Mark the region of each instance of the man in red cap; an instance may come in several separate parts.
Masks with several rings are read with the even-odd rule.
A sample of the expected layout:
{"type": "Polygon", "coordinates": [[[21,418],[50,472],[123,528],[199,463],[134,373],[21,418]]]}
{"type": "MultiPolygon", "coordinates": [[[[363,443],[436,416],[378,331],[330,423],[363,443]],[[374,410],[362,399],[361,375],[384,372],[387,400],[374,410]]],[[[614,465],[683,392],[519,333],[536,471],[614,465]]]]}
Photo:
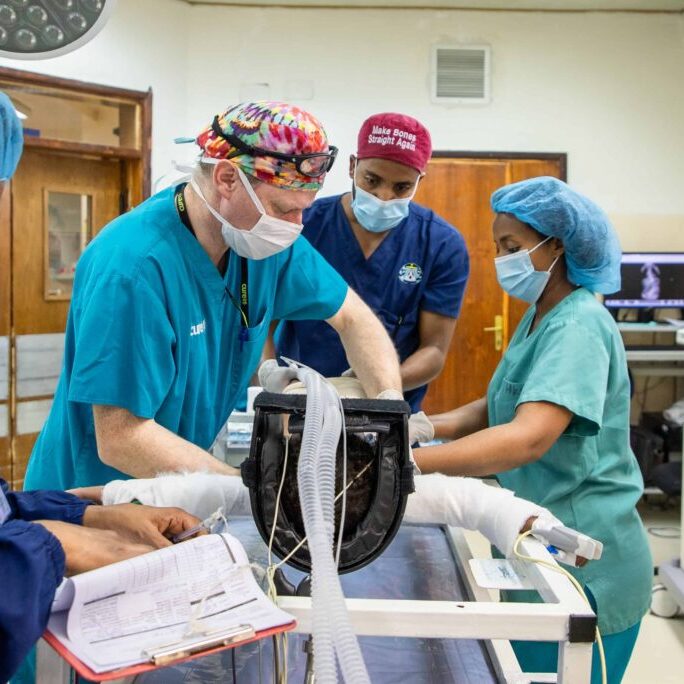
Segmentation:
{"type": "MultiPolygon", "coordinates": [[[[469,261],[464,240],[457,230],[433,212],[411,201],[424,174],[431,155],[431,140],[428,130],[414,118],[396,113],[382,113],[371,116],[363,123],[358,135],[357,154],[350,157],[350,177],[353,182],[351,193],[319,199],[304,214],[303,234],[382,320],[399,353],[404,393],[414,412],[419,410],[429,382],[441,372],[453,333],[469,271],[469,261]]],[[[337,376],[350,366],[336,331],[319,321],[286,321],[281,324],[275,336],[277,354],[301,361],[327,376],[337,376]]]]}

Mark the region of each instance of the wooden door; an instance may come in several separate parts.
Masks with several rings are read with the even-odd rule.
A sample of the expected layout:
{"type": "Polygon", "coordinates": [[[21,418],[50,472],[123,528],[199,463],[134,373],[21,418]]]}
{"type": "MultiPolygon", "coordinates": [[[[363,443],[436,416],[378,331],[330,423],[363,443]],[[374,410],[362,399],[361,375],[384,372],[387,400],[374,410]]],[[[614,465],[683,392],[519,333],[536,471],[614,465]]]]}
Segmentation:
{"type": "Polygon", "coordinates": [[[86,244],[105,225],[120,213],[123,172],[122,161],[60,154],[30,148],[25,151],[12,184],[12,313],[14,364],[15,409],[12,425],[14,459],[13,478],[15,487],[20,487],[31,450],[49,410],[61,367],[65,330],[75,263],[86,244]]]}
{"type": "Polygon", "coordinates": [[[505,184],[541,175],[564,177],[565,168],[562,154],[552,158],[525,158],[488,155],[484,158],[461,156],[450,157],[445,153],[430,160],[427,173],[416,194],[416,201],[430,208],[458,228],[465,239],[470,257],[470,274],[461,312],[443,371],[430,385],[423,407],[428,414],[446,411],[484,396],[489,381],[516,326],[527,307],[525,303],[508,297],[498,285],[494,267],[495,249],[492,236],[493,213],[489,203],[492,192],[505,184]],[[503,328],[503,347],[496,349],[495,332],[483,330],[494,327],[497,316],[501,317],[503,328]]]}

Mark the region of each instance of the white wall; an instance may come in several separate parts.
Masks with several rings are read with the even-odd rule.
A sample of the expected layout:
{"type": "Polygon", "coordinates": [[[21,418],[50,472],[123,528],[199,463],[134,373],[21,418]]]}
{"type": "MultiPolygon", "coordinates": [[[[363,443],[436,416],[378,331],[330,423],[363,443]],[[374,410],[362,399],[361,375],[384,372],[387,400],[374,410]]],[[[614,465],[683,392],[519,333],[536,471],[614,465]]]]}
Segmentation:
{"type": "Polygon", "coordinates": [[[180,0],[119,0],[112,16],[100,33],[87,45],[67,55],[47,60],[16,60],[0,59],[0,66],[26,70],[118,87],[140,90],[153,89],[153,134],[152,179],[169,167],[174,151],[170,140],[180,135],[185,135],[187,75],[187,50],[188,44],[186,28],[191,7],[180,0]]]}
{"type": "Polygon", "coordinates": [[[684,17],[670,14],[482,12],[425,10],[337,10],[190,6],[178,0],[120,0],[111,21],[91,43],[72,54],[51,60],[32,62],[0,60],[3,65],[134,89],[154,88],[153,179],[170,169],[172,159],[192,159],[195,146],[175,147],[171,141],[178,135],[197,133],[219,111],[254,91],[250,84],[269,83],[269,97],[286,100],[297,80],[313,84],[314,98],[297,102],[320,117],[342,157],[328,180],[324,194],[347,190],[346,156],[354,150],[357,127],[371,113],[391,109],[415,115],[431,129],[436,150],[567,151],[570,182],[597,200],[612,215],[627,248],[684,249],[684,17]],[[492,101],[489,105],[445,107],[429,102],[430,45],[439,42],[486,43],[492,47],[492,101]]]}
{"type": "MultiPolygon", "coordinates": [[[[569,154],[569,181],[601,203],[614,219],[628,249],[659,243],[658,248],[684,247],[684,19],[675,15],[532,13],[496,12],[270,9],[197,6],[192,10],[189,93],[189,121],[197,128],[212,112],[240,99],[241,84],[268,82],[273,99],[286,98],[289,80],[309,79],[314,83],[314,99],[299,102],[321,118],[344,157],[355,148],[355,134],[361,121],[371,113],[391,109],[413,114],[430,128],[436,150],[561,151],[569,154]],[[490,105],[445,107],[429,102],[430,45],[440,42],[485,43],[492,47],[492,101],[490,105]],[[641,238],[642,228],[648,226],[648,244],[641,238]],[[208,68],[209,64],[224,64],[224,69],[208,68]]],[[[339,163],[323,192],[343,192],[348,186],[345,163],[339,163]]]]}

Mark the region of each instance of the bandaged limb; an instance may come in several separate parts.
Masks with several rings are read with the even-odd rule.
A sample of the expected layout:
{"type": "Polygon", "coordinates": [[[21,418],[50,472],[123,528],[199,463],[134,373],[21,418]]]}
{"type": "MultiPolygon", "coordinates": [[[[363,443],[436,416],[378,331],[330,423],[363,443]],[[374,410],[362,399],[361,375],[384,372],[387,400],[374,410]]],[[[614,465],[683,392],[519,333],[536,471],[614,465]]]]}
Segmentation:
{"type": "MultiPolygon", "coordinates": [[[[486,485],[475,479],[450,477],[437,474],[415,477],[416,492],[409,496],[404,521],[414,523],[444,524],[480,531],[504,553],[509,554],[518,535],[529,518],[541,516],[556,521],[547,510],[532,503],[514,496],[510,491],[486,485]]],[[[152,506],[176,506],[202,519],[206,518],[222,506],[226,517],[251,514],[248,490],[238,477],[199,473],[161,475],[150,479],[113,481],[105,486],[102,497],[105,505],[135,501],[152,506]]]]}
{"type": "Polygon", "coordinates": [[[204,520],[222,506],[226,517],[232,516],[251,515],[249,492],[239,477],[202,473],[173,473],[147,479],[115,480],[104,486],[101,502],[105,505],[136,501],[143,504],[154,506],[176,506],[204,520]]]}
{"type": "Polygon", "coordinates": [[[511,491],[488,485],[476,479],[444,476],[440,474],[415,477],[415,492],[409,496],[404,517],[404,522],[444,524],[479,531],[503,553],[508,556],[512,553],[514,543],[528,519],[541,516],[552,519],[560,524],[547,509],[515,496],[511,491]]]}
{"type": "MultiPolygon", "coordinates": [[[[546,509],[516,496],[508,490],[490,486],[476,479],[444,476],[440,474],[415,476],[415,492],[408,497],[404,521],[410,523],[444,524],[482,532],[503,554],[510,555],[516,540],[530,518],[536,518],[532,532],[546,543],[555,544],[564,554],[557,559],[575,565],[575,556],[591,559],[600,558],[601,544],[567,528],[546,509]]],[[[178,507],[202,519],[207,518],[222,506],[225,517],[251,515],[249,491],[238,477],[201,473],[174,473],[147,479],[115,480],[104,486],[102,493],[102,504],[107,505],[136,501],[151,506],[178,507]]]]}

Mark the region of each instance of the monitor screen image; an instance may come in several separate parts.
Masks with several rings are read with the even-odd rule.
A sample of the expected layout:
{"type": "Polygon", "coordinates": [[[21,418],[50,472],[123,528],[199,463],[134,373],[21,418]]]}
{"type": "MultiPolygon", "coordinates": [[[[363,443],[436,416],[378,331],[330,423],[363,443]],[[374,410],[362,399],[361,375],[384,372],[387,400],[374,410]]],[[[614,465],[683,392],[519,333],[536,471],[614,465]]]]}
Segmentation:
{"type": "Polygon", "coordinates": [[[621,272],[622,284],[619,292],[605,296],[604,305],[610,308],[676,308],[684,307],[684,253],[624,253],[621,262],[621,272]]]}

